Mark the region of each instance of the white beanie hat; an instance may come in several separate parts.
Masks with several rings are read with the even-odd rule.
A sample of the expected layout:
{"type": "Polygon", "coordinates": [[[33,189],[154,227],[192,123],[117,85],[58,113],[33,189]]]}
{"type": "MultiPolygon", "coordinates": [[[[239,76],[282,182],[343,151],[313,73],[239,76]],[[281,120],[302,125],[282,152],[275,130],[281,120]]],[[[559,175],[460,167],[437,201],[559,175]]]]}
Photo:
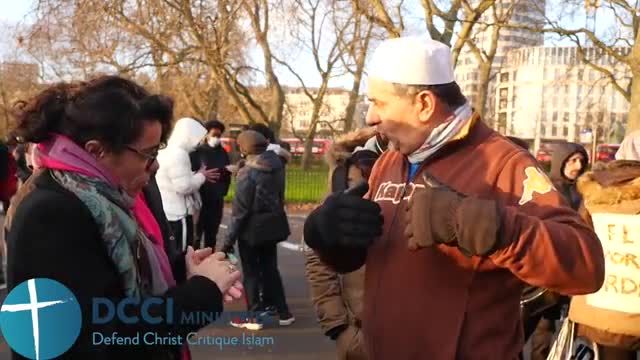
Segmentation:
{"type": "Polygon", "coordinates": [[[407,85],[438,85],[451,83],[455,81],[451,51],[449,47],[440,42],[423,37],[402,37],[383,41],[373,53],[368,72],[368,76],[389,82],[407,85]]]}

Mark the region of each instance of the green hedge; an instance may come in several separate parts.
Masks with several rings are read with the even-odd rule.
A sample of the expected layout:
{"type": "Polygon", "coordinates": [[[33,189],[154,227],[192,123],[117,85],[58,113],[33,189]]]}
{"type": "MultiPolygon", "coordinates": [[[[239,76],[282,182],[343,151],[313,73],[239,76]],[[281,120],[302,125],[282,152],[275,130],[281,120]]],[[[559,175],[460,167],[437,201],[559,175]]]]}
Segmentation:
{"type": "MultiPolygon", "coordinates": [[[[325,167],[314,167],[306,171],[299,167],[288,166],[287,169],[285,199],[287,203],[313,203],[321,201],[326,195],[328,190],[328,169],[325,167]]],[[[231,185],[229,192],[225,200],[232,201],[235,191],[235,180],[231,185]]]]}

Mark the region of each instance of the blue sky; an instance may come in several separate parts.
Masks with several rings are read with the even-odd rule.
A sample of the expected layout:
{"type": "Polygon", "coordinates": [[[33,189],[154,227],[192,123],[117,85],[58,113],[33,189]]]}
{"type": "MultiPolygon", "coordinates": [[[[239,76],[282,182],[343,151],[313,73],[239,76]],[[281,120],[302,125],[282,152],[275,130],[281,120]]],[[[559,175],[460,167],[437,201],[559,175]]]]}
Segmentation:
{"type": "Polygon", "coordinates": [[[28,12],[30,8],[32,2],[29,0],[0,0],[0,19],[11,22],[16,22],[21,20],[28,12]]]}

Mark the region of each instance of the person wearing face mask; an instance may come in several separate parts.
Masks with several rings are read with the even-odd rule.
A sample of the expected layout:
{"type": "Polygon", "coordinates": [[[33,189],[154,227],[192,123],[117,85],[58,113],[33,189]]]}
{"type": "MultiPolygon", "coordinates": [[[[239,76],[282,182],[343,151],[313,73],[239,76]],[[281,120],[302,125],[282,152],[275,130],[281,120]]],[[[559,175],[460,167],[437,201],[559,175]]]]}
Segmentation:
{"type": "Polygon", "coordinates": [[[389,140],[390,148],[376,161],[368,182],[330,196],[308,216],[304,226],[304,241],[317,252],[319,259],[339,273],[348,273],[366,265],[362,328],[369,360],[399,359],[517,359],[524,345],[520,303],[524,282],[569,295],[594,293],[603,285],[605,272],[603,249],[598,237],[577,212],[569,208],[531,154],[487,126],[473,109],[455,81],[450,48],[440,42],[420,37],[402,37],[383,41],[374,52],[369,63],[367,96],[370,103],[365,121],[389,140]]]}
{"type": "Polygon", "coordinates": [[[183,251],[194,242],[194,218],[199,212],[202,205],[199,189],[207,182],[217,182],[220,178],[220,169],[209,168],[202,163],[196,171],[192,171],[192,165],[189,154],[195,151],[197,147],[205,137],[207,133],[206,129],[198,120],[191,118],[182,118],[176,122],[166,148],[160,151],[158,155],[158,162],[160,166],[156,178],[162,197],[163,206],[177,244],[177,250],[183,251]]]}
{"type": "Polygon", "coordinates": [[[222,146],[221,142],[221,138],[225,130],[225,125],[221,122],[217,120],[211,120],[204,124],[207,134],[205,141],[197,147],[196,151],[190,154],[191,162],[193,172],[204,166],[210,169],[217,169],[221,177],[217,181],[204,183],[200,189],[200,194],[202,202],[202,206],[196,226],[196,231],[193,245],[196,249],[200,248],[202,238],[204,235],[204,246],[207,247],[215,248],[218,230],[222,219],[224,204],[224,198],[228,192],[231,179],[230,173],[226,168],[230,163],[229,156],[222,146]]]}

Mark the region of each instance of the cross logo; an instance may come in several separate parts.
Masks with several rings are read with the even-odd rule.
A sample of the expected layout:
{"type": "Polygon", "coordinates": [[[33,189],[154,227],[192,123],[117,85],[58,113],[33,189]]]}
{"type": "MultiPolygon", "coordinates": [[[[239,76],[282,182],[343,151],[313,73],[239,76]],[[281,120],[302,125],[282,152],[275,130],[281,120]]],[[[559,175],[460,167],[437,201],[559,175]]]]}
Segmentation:
{"type": "Polygon", "coordinates": [[[14,351],[27,358],[36,360],[52,359],[66,352],[73,344],[79,335],[81,324],[81,312],[79,304],[71,291],[59,282],[44,278],[38,278],[28,280],[15,287],[9,294],[0,308],[0,327],[7,343],[14,351]]]}

